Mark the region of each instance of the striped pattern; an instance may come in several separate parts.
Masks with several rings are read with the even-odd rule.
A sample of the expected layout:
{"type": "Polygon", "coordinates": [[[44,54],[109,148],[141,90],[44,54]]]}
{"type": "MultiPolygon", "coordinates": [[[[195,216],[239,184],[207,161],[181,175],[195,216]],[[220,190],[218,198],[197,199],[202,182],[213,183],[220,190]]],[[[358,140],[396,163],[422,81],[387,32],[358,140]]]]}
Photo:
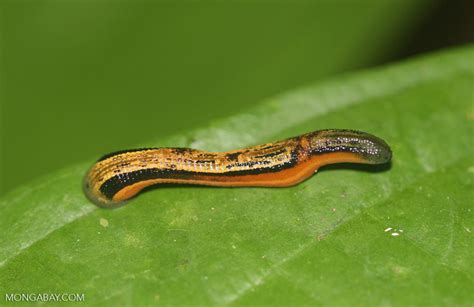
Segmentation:
{"type": "Polygon", "coordinates": [[[148,185],[160,183],[184,183],[220,186],[285,186],[295,184],[305,179],[321,166],[332,163],[347,162],[378,164],[388,162],[391,157],[391,150],[384,141],[367,133],[348,130],[321,130],[281,141],[228,152],[216,153],[184,148],[150,148],[121,151],[106,155],[91,167],[84,180],[84,189],[88,197],[95,203],[102,206],[111,206],[131,197],[148,185]]]}

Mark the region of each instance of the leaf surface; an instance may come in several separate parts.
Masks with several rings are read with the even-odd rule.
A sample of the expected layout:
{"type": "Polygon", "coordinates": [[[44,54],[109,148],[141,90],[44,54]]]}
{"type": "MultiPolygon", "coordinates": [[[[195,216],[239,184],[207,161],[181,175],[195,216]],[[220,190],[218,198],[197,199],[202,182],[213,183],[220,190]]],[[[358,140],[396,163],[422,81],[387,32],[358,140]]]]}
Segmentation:
{"type": "Polygon", "coordinates": [[[473,152],[474,90],[474,47],[470,46],[368,71],[364,71],[293,91],[268,100],[241,114],[212,123],[208,127],[141,145],[150,146],[180,146],[211,150],[227,150],[288,137],[314,130],[330,128],[351,128],[373,133],[387,141],[393,149],[393,163],[389,169],[361,167],[347,165],[327,167],[305,182],[290,188],[241,188],[171,187],[157,188],[141,194],[127,205],[115,210],[100,209],[89,203],[82,194],[81,179],[90,163],[69,167],[9,193],[0,202],[0,291],[6,293],[85,293],[86,302],[93,304],[214,304],[383,305],[470,305],[473,300],[472,221],[474,158],[473,152]]]}

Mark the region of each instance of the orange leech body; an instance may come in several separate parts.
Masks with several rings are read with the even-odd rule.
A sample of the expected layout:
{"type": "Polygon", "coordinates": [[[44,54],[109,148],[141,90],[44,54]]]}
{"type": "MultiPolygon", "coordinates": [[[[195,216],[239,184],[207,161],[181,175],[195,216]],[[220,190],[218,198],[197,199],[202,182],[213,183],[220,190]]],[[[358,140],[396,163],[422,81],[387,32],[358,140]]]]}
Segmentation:
{"type": "Polygon", "coordinates": [[[389,162],[391,158],[391,150],[384,141],[372,135],[363,132],[348,130],[321,130],[281,141],[228,152],[209,152],[185,148],[156,148],[132,150],[113,153],[104,157],[94,164],[84,178],[84,190],[89,199],[100,206],[112,207],[134,196],[147,186],[163,183],[189,184],[230,187],[285,187],[295,185],[308,178],[323,165],[347,162],[355,163],[380,164],[389,162]]]}

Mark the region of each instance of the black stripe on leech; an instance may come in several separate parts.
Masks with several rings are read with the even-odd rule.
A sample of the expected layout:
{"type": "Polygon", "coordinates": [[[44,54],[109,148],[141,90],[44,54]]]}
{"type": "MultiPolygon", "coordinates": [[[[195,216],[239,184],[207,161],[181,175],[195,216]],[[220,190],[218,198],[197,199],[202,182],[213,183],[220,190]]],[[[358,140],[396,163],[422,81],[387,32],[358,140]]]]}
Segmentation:
{"type": "Polygon", "coordinates": [[[230,170],[235,167],[252,167],[256,165],[266,165],[272,163],[269,161],[256,161],[254,162],[251,161],[247,162],[235,162],[237,163],[227,165],[226,168],[230,170]]]}
{"type": "Polygon", "coordinates": [[[256,155],[255,158],[269,158],[282,154],[286,152],[286,149],[283,149],[279,150],[272,152],[260,155],[256,155]]]}
{"type": "Polygon", "coordinates": [[[200,176],[219,177],[229,177],[247,175],[252,175],[277,172],[295,166],[297,155],[292,155],[291,161],[271,167],[255,169],[232,171],[221,173],[214,173],[196,172],[180,170],[152,168],[140,170],[114,176],[105,181],[100,188],[100,190],[108,199],[112,199],[115,194],[126,186],[129,186],[142,181],[154,179],[189,179],[196,175],[200,176]]]}
{"type": "Polygon", "coordinates": [[[224,155],[226,156],[226,159],[233,161],[237,161],[239,156],[242,154],[242,151],[239,151],[235,153],[228,154],[224,155]]]}

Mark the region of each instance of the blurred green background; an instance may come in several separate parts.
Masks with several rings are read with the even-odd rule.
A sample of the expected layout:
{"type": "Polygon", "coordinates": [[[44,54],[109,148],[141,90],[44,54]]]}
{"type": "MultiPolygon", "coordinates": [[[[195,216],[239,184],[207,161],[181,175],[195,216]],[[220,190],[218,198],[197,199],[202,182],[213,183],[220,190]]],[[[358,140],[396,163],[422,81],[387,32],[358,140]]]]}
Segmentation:
{"type": "Polygon", "coordinates": [[[0,195],[36,177],[73,163],[96,158],[107,152],[131,147],[137,144],[202,125],[211,120],[232,114],[268,97],[322,78],[403,58],[413,54],[470,41],[472,37],[472,5],[467,1],[402,0],[302,1],[187,1],[183,2],[123,1],[15,1],[3,0],[0,5],[0,94],[1,134],[0,195]]]}

